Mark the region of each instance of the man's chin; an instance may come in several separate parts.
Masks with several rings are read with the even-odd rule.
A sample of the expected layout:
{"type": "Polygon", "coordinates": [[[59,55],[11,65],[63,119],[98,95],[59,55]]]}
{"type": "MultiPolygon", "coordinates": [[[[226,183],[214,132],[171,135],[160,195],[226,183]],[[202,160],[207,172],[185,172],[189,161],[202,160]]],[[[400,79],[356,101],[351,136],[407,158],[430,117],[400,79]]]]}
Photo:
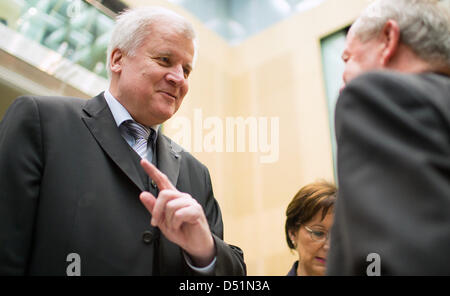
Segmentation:
{"type": "Polygon", "coordinates": [[[152,106],[147,106],[146,110],[148,111],[144,113],[141,113],[141,121],[137,121],[140,123],[147,126],[152,126],[161,124],[168,120],[176,113],[177,109],[175,105],[161,104],[156,104],[158,105],[153,104],[152,106]]]}
{"type": "Polygon", "coordinates": [[[175,110],[172,108],[168,109],[162,110],[159,112],[157,118],[155,115],[156,123],[152,124],[153,125],[161,124],[170,119],[175,114],[175,110]]]}

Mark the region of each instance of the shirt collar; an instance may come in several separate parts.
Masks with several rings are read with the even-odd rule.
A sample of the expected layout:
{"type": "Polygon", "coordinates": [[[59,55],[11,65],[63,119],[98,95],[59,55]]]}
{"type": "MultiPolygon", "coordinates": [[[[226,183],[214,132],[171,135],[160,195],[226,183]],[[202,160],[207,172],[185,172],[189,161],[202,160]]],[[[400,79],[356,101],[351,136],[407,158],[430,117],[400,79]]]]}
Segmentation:
{"type": "MultiPolygon", "coordinates": [[[[117,126],[120,127],[120,126],[124,121],[129,120],[134,120],[129,113],[125,107],[111,94],[109,90],[105,90],[104,95],[106,101],[111,111],[117,126]]],[[[154,125],[150,127],[156,132],[156,137],[159,129],[159,125],[154,125]]]]}

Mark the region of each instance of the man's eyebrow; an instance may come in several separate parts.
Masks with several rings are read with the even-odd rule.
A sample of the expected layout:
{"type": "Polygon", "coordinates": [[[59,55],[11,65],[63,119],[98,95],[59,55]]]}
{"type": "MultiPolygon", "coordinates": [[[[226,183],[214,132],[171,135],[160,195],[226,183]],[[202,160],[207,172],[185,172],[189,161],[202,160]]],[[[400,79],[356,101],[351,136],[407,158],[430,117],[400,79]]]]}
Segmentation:
{"type": "MultiPolygon", "coordinates": [[[[159,56],[172,57],[173,55],[174,54],[170,51],[166,50],[162,50],[155,53],[154,56],[159,56]]],[[[192,63],[188,63],[183,66],[183,67],[187,69],[189,72],[192,71],[193,68],[192,63]]]]}
{"type": "Polygon", "coordinates": [[[173,55],[170,51],[162,50],[164,51],[160,51],[156,52],[156,55],[169,56],[169,57],[173,55]]]}

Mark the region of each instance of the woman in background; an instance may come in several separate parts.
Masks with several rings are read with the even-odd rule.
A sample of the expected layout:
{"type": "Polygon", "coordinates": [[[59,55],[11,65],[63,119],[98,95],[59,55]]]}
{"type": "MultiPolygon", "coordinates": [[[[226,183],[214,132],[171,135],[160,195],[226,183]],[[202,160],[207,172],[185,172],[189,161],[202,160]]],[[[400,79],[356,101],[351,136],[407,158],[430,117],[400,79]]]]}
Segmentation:
{"type": "Polygon", "coordinates": [[[334,213],[334,206],[337,192],[337,188],[333,184],[323,181],[319,181],[304,186],[293,198],[287,207],[285,229],[287,244],[291,250],[295,250],[298,254],[298,261],[296,261],[287,276],[304,276],[325,275],[326,260],[329,248],[329,234],[333,223],[334,213]]]}

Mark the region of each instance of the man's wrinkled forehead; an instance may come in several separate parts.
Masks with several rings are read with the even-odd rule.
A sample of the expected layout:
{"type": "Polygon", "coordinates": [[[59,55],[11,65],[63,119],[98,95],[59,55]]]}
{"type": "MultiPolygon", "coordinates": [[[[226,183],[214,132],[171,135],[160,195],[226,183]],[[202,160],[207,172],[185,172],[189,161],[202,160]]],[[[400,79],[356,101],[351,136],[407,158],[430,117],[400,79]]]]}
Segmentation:
{"type": "Polygon", "coordinates": [[[195,63],[195,60],[197,52],[197,46],[196,41],[195,32],[188,28],[183,25],[177,25],[169,20],[171,19],[163,18],[165,19],[159,19],[152,23],[145,29],[149,32],[146,35],[145,41],[148,41],[157,36],[162,39],[160,41],[160,47],[162,51],[166,51],[167,55],[173,55],[173,50],[170,50],[167,46],[170,40],[176,38],[179,40],[182,40],[189,43],[192,47],[193,53],[191,61],[191,69],[195,63]]]}

